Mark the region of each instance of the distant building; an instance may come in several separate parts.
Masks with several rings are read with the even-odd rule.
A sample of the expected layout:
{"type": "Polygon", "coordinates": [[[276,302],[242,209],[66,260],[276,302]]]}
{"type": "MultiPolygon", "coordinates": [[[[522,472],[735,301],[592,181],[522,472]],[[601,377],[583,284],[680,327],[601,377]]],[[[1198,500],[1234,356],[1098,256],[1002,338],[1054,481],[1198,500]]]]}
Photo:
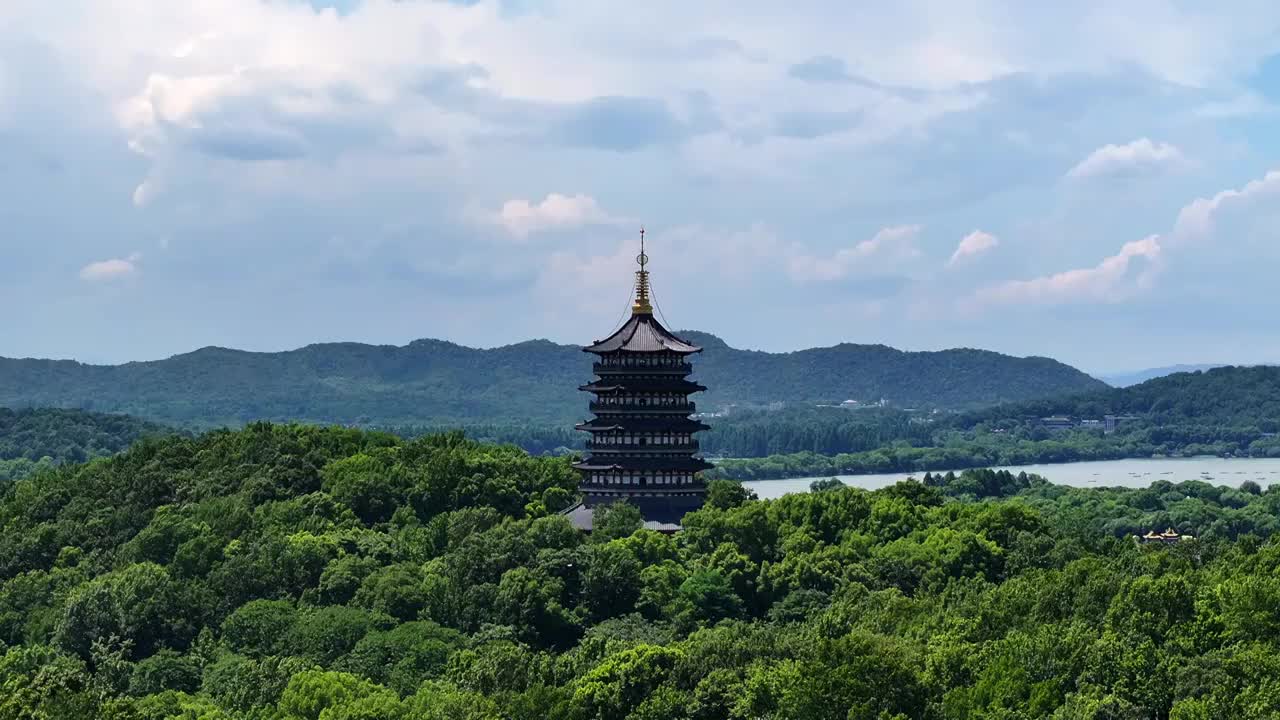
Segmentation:
{"type": "Polygon", "coordinates": [[[632,314],[617,332],[582,349],[597,356],[592,368],[597,378],[579,389],[596,395],[588,407],[595,417],[576,428],[591,433],[586,458],[573,466],[581,472],[580,488],[584,501],[565,512],[576,528],[591,531],[595,507],[622,500],[637,507],[644,518],[644,527],[664,532],[678,532],[684,514],[701,506],[707,493],[699,473],[712,465],[696,455],[699,447],[693,435],[709,427],[689,416],[697,409],[688,396],[707,388],[687,379],[692,370],[687,358],[702,349],[672,334],[653,316],[643,230],[632,314]]]}
{"type": "Polygon", "coordinates": [[[1141,544],[1157,543],[1170,544],[1177,543],[1186,540],[1195,540],[1194,536],[1181,534],[1171,528],[1162,533],[1158,533],[1153,530],[1143,535],[1134,535],[1135,540],[1141,544]]]}
{"type": "Polygon", "coordinates": [[[1108,434],[1115,432],[1121,423],[1139,419],[1137,416],[1125,415],[1109,415],[1104,415],[1104,432],[1108,434]]]}
{"type": "Polygon", "coordinates": [[[1064,416],[1052,416],[1048,417],[1044,417],[1040,419],[1040,425],[1051,431],[1064,431],[1069,429],[1075,425],[1071,417],[1064,416]]]}

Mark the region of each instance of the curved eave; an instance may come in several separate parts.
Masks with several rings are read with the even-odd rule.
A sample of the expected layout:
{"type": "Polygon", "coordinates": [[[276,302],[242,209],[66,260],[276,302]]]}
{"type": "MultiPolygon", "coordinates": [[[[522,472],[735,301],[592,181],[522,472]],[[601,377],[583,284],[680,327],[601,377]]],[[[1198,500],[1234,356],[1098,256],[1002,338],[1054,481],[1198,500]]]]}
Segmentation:
{"type": "MultiPolygon", "coordinates": [[[[597,418],[574,426],[578,431],[597,432],[620,430],[638,432],[682,432],[693,433],[709,430],[709,426],[700,422],[685,418],[676,420],[664,418],[627,418],[613,419],[597,418]]],[[[662,449],[658,446],[653,449],[662,449]]]]}
{"type": "Polygon", "coordinates": [[[683,379],[677,380],[656,379],[652,380],[636,380],[610,381],[598,380],[588,384],[579,386],[580,391],[596,393],[603,393],[626,390],[636,392],[664,392],[693,393],[705,391],[706,387],[698,383],[683,379]]]}
{"type": "Polygon", "coordinates": [[[670,352],[683,355],[700,353],[703,349],[676,336],[665,328],[651,313],[636,313],[616,331],[607,338],[595,342],[583,348],[584,352],[600,355],[621,351],[644,353],[670,352]]]}
{"type": "Polygon", "coordinates": [[[674,462],[670,459],[657,459],[649,460],[627,459],[620,462],[595,458],[589,458],[571,465],[575,469],[583,471],[661,471],[698,472],[711,469],[713,465],[700,458],[694,458],[682,459],[674,462]]]}

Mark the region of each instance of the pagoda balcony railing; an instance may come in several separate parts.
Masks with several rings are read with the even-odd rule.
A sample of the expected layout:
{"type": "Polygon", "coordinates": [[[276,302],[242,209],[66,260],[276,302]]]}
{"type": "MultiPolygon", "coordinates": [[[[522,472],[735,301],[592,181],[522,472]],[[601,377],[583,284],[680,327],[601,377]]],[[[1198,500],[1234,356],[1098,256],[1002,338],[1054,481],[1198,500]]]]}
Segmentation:
{"type": "Polygon", "coordinates": [[[673,453],[686,453],[699,451],[700,447],[698,440],[687,443],[669,444],[637,444],[603,443],[598,441],[588,440],[585,446],[588,451],[597,452],[612,452],[620,454],[640,454],[668,452],[673,453]]]}
{"type": "Polygon", "coordinates": [[[644,485],[629,483],[581,483],[578,488],[584,492],[601,492],[613,494],[639,494],[645,491],[658,494],[698,494],[706,491],[706,484],[700,480],[690,483],[658,483],[647,481],[644,485]]]}
{"type": "Polygon", "coordinates": [[[588,410],[593,413],[619,413],[623,412],[646,413],[672,413],[686,415],[696,412],[696,403],[688,402],[669,404],[648,403],[644,404],[638,403],[613,403],[597,401],[590,401],[588,410]]]}
{"type": "Polygon", "coordinates": [[[672,365],[630,365],[596,362],[592,365],[595,375],[648,375],[652,374],[677,375],[686,375],[692,372],[693,366],[689,363],[680,363],[672,365]]]}

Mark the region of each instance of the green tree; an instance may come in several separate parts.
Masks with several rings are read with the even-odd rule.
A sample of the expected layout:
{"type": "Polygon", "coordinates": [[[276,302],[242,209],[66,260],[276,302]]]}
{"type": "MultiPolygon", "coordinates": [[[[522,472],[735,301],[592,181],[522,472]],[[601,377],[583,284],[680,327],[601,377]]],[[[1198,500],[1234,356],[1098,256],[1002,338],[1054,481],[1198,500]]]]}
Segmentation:
{"type": "Polygon", "coordinates": [[[591,617],[596,621],[632,612],[641,593],[641,564],[621,539],[591,547],[587,558],[583,581],[583,598],[591,617]]]}
{"type": "Polygon", "coordinates": [[[287,720],[395,720],[405,713],[399,698],[394,692],[347,673],[318,671],[305,671],[292,676],[280,699],[279,710],[287,720]]]}

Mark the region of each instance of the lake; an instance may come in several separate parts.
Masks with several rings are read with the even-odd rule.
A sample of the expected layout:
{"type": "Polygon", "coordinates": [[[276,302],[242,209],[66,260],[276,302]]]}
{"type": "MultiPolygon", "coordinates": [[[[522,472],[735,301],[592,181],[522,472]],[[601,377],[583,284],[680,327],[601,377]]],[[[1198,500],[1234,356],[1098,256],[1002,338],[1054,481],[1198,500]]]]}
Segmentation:
{"type": "MultiPolygon", "coordinates": [[[[1193,458],[1139,459],[1016,466],[996,468],[1041,475],[1053,483],[1078,487],[1144,487],[1158,480],[1177,482],[1188,480],[1202,480],[1217,485],[1236,487],[1246,480],[1253,480],[1264,487],[1280,481],[1280,459],[1197,457],[1193,458]]],[[[811,482],[828,476],[749,481],[743,483],[762,499],[775,498],[792,492],[807,492],[811,482]]],[[[866,489],[874,489],[891,485],[908,477],[922,478],[925,472],[836,476],[845,484],[866,489]]]]}

